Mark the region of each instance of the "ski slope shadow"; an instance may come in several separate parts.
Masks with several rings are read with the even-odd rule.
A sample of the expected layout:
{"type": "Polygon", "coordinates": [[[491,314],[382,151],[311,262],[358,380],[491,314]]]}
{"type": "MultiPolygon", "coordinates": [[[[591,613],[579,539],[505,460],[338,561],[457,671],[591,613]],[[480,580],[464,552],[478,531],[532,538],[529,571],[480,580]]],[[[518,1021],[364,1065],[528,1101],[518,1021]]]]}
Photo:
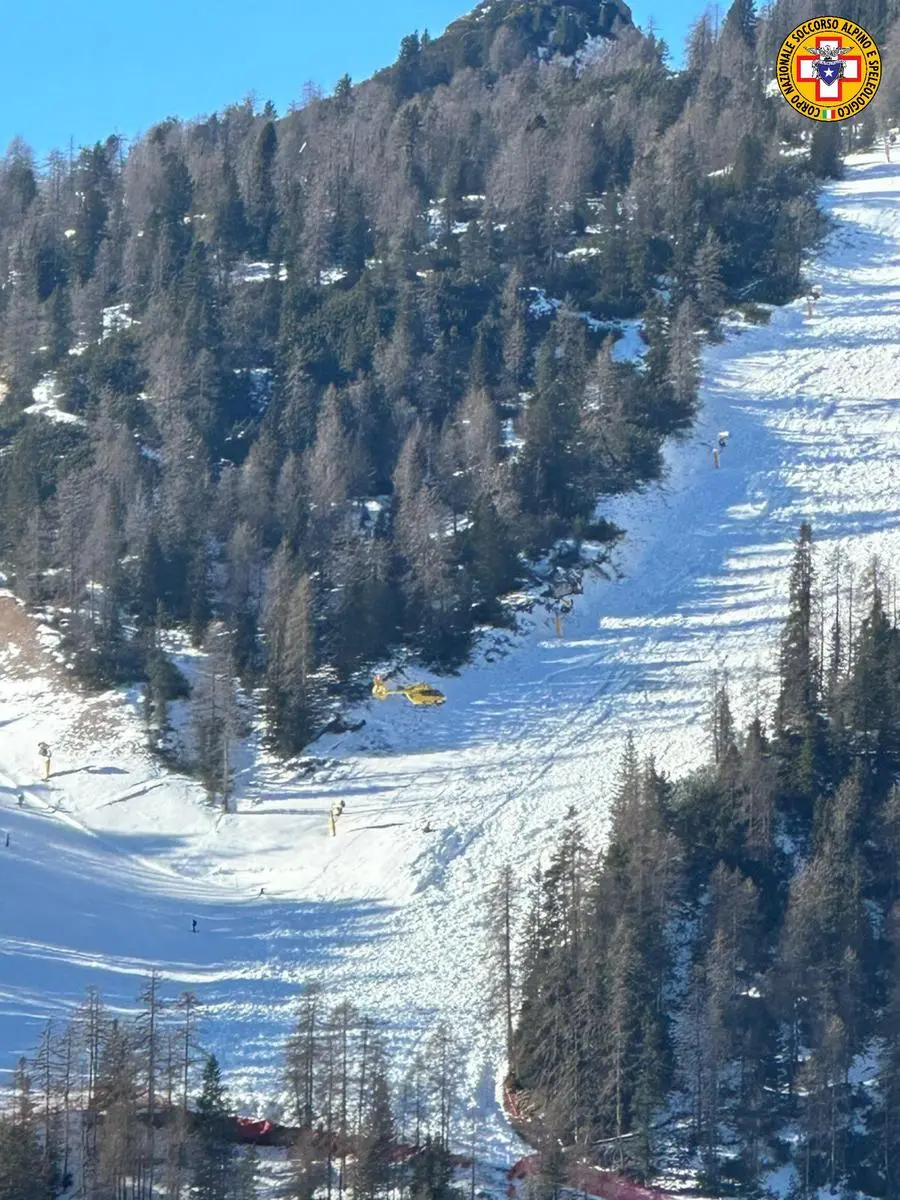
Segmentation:
{"type": "Polygon", "coordinates": [[[133,1011],[137,994],[152,969],[161,973],[164,994],[173,997],[188,989],[196,994],[204,1015],[203,1044],[234,1056],[233,1023],[252,1010],[258,1028],[262,1013],[269,1041],[285,1036],[300,983],[306,974],[320,972],[361,944],[377,943],[390,910],[373,900],[318,902],[228,895],[194,883],[191,894],[172,895],[158,875],[135,867],[136,854],[160,854],[169,859],[177,854],[176,838],[117,835],[114,844],[56,821],[47,813],[19,809],[6,800],[0,815],[0,870],[4,884],[0,909],[0,1042],[17,1055],[33,1051],[42,1022],[69,1016],[89,987],[96,987],[113,1013],[133,1011]]]}

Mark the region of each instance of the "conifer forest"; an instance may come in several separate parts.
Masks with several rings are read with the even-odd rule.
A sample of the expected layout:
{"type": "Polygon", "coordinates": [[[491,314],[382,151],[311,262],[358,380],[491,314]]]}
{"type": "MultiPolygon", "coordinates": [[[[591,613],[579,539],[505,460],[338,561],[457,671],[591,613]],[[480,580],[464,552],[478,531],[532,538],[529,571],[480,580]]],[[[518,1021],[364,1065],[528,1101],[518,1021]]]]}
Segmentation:
{"type": "MultiPolygon", "coordinates": [[[[791,1162],[800,1184],[796,1195],[894,1196],[898,1190],[897,1092],[898,917],[896,824],[900,797],[900,646],[894,578],[875,562],[860,582],[865,615],[855,629],[842,607],[842,564],[816,562],[809,525],[800,528],[790,578],[791,608],[781,637],[777,712],[758,714],[744,731],[734,728],[726,679],[716,680],[710,702],[710,760],[707,768],[673,781],[625,745],[607,845],[601,851],[586,843],[573,810],[551,863],[535,876],[520,977],[510,987],[517,1016],[509,1038],[510,1085],[522,1091],[543,1139],[545,1176],[561,1170],[554,1146],[599,1149],[607,1164],[651,1180],[662,1163],[698,1161],[702,1194],[761,1196],[761,1173],[791,1162]],[[864,1056],[875,1062],[862,1077],[850,1067],[864,1056]]],[[[502,973],[506,943],[499,939],[494,958],[502,973]]]]}
{"type": "MultiPolygon", "coordinates": [[[[559,540],[608,539],[601,499],[659,475],[661,440],[691,424],[698,380],[698,328],[711,336],[727,303],[782,302],[798,291],[802,253],[820,232],[814,177],[837,171],[836,130],[815,130],[811,156],[784,156],[782,142],[799,145],[799,119],[763,94],[774,26],[736,2],[717,31],[706,17],[691,32],[686,70],[669,70],[663,43],[639,32],[618,0],[580,6],[496,5],[484,19],[462,18],[438,39],[409,35],[394,66],[359,86],[346,79],[284,116],[245,102],[203,121],[164,121],[128,148],[114,138],[38,167],[24,143],[11,146],[0,171],[0,312],[5,398],[0,409],[0,559],[20,597],[64,611],[67,648],[80,676],[95,686],[144,678],[155,730],[164,730],[166,704],[185,689],[160,649],[159,630],[182,626],[263,704],[274,744],[284,755],[299,752],[332,718],[335,700],[370,682],[370,666],[400,648],[446,670],[464,661],[475,626],[504,619],[499,602],[559,540]],[[642,367],[615,359],[612,343],[623,322],[641,316],[647,348],[642,367]],[[36,385],[67,421],[29,414],[36,385]]],[[[211,723],[222,741],[224,700],[211,723]]]]}
{"type": "MultiPolygon", "coordinates": [[[[459,829],[419,804],[437,760],[489,744],[509,692],[477,699],[456,743],[404,704],[440,690],[382,684],[409,665],[446,681],[493,666],[485,640],[512,656],[519,618],[554,572],[567,573],[570,605],[591,570],[617,582],[613,553],[628,537],[614,502],[665,487],[671,447],[687,445],[703,421],[704,356],[801,299],[815,317],[809,262],[834,229],[822,194],[846,181],[848,155],[879,150],[867,202],[897,208],[885,179],[900,121],[900,1],[847,0],[840,11],[876,38],[885,70],[877,100],[850,122],[805,121],[772,88],[776,52],[787,32],[819,10],[809,0],[735,1],[685,29],[684,63],[619,0],[492,0],[459,17],[439,36],[410,32],[393,63],[362,82],[343,75],[328,94],[311,83],[285,113],[254,96],[207,117],[167,117],[139,136],[56,150],[43,162],[18,138],[0,160],[0,579],[6,600],[52,632],[69,696],[135,695],[143,779],[88,811],[124,806],[94,826],[64,792],[78,772],[127,776],[131,767],[66,762],[41,793],[0,760],[0,815],[61,821],[107,845],[119,836],[142,870],[158,849],[179,905],[202,900],[197,859],[164,845],[201,827],[128,826],[133,801],[150,813],[167,779],[197,781],[211,863],[221,823],[270,801],[263,815],[317,820],[316,887],[356,832],[421,839],[407,893],[443,888],[471,843],[494,836],[492,804],[459,829]],[[378,785],[311,750],[323,736],[352,734],[375,677],[415,756],[389,822],[375,821],[378,785]]],[[[467,1057],[472,1029],[395,1023],[292,963],[289,1036],[253,1032],[279,1065],[254,1118],[230,1088],[199,982],[257,978],[217,943],[202,971],[180,951],[169,976],[146,947],[130,947],[116,970],[138,981],[130,1009],[98,987],[64,1006],[13,997],[42,1032],[0,1089],[0,1200],[565,1200],[602,1178],[612,1200],[896,1200],[900,1195],[900,633],[897,562],[874,554],[862,573],[836,545],[835,522],[783,503],[778,534],[788,568],[768,692],[738,697],[727,669],[710,666],[698,766],[672,774],[637,712],[612,788],[585,777],[563,823],[546,816],[553,847],[464,883],[477,900],[478,1023],[503,1061],[492,1103],[515,1155],[501,1165],[479,1151],[467,1057]]],[[[306,902],[316,967],[357,950],[363,921],[322,888],[306,902]]],[[[543,718],[584,664],[549,654],[537,687],[543,718]]],[[[721,501],[734,526],[775,508],[761,467],[753,496],[721,501]]],[[[391,907],[367,863],[353,900],[391,907]]],[[[283,930],[260,917],[251,934],[274,962],[283,930]]],[[[470,759],[442,767],[438,796],[454,799],[470,759]]],[[[14,947],[0,928],[0,962],[39,955],[28,933],[14,947]]],[[[827,373],[812,365],[797,385],[812,412],[827,373]]],[[[266,862],[251,876],[256,913],[268,913],[266,862]]],[[[715,481],[730,433],[701,448],[715,481]]],[[[364,751],[387,760],[398,748],[376,730],[364,751]]],[[[243,918],[227,868],[229,936],[243,918]]],[[[676,620],[655,597],[635,620],[676,620]]],[[[875,507],[856,514],[865,533],[884,531],[875,507]]],[[[0,743],[18,731],[0,694],[0,743]]],[[[897,387],[871,375],[861,353],[862,390],[897,387]]],[[[602,694],[605,722],[620,697],[614,677],[602,694]]],[[[404,999],[404,979],[385,971],[380,986],[404,999]]],[[[295,896],[282,891],[276,920],[289,923],[295,896]]],[[[572,721],[586,708],[573,681],[572,721]]],[[[545,765],[522,784],[537,793],[545,765]]],[[[849,331],[833,353],[855,353],[849,331]]]]}

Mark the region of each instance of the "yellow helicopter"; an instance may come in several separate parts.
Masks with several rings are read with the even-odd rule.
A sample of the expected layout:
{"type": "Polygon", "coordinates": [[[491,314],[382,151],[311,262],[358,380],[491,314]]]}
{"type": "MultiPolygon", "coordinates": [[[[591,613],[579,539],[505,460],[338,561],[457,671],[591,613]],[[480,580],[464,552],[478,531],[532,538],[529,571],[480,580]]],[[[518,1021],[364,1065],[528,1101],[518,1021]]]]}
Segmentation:
{"type": "Polygon", "coordinates": [[[446,699],[443,693],[426,683],[421,682],[395,689],[389,689],[382,675],[375,675],[371,694],[376,698],[382,700],[391,695],[404,695],[413,705],[442,705],[446,699]]]}

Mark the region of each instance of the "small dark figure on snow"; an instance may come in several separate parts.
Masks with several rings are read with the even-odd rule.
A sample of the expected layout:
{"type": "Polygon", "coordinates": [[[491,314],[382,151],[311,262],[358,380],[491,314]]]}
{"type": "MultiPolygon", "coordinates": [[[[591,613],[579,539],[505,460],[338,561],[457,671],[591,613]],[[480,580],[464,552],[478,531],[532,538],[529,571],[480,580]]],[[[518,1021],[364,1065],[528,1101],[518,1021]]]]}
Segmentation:
{"type": "Polygon", "coordinates": [[[24,793],[20,791],[17,797],[19,807],[23,807],[25,799],[24,793]]]}
{"type": "Polygon", "coordinates": [[[433,831],[431,827],[430,822],[426,822],[426,823],[423,829],[423,833],[429,833],[433,831]]]}
{"type": "Polygon", "coordinates": [[[261,886],[259,894],[260,897],[264,896],[265,892],[265,888],[261,886]]]}
{"type": "Polygon", "coordinates": [[[9,847],[10,843],[10,834],[8,831],[6,834],[6,839],[5,843],[6,847],[9,847]]]}
{"type": "Polygon", "coordinates": [[[192,919],[192,932],[195,933],[197,932],[197,919],[195,918],[196,919],[192,919]]]}

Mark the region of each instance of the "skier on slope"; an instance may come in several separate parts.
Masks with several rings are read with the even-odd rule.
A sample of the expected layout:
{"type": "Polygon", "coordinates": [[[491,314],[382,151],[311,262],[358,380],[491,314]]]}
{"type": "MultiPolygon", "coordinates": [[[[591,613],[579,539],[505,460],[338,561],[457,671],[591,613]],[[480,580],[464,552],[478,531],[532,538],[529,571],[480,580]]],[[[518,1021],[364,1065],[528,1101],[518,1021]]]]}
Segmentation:
{"type": "Polygon", "coordinates": [[[192,932],[195,933],[197,932],[197,925],[198,923],[196,918],[192,919],[192,932]]]}
{"type": "Polygon", "coordinates": [[[17,799],[19,807],[23,807],[25,799],[24,793],[21,791],[18,792],[17,799]]]}

